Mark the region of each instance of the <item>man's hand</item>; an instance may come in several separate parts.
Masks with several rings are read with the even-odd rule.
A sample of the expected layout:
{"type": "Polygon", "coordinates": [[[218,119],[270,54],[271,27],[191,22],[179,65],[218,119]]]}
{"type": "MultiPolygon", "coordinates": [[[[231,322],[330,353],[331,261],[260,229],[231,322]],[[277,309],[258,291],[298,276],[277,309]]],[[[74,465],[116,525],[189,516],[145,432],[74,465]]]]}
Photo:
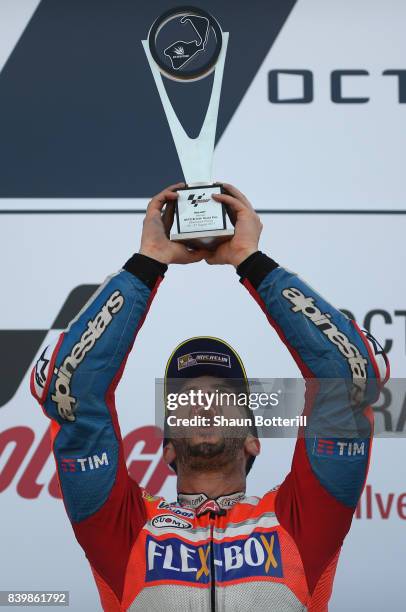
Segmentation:
{"type": "Polygon", "coordinates": [[[143,228],[139,253],[145,255],[165,264],[177,263],[178,264],[186,264],[200,261],[206,258],[209,253],[205,250],[192,250],[181,244],[169,240],[169,234],[174,218],[175,200],[179,197],[175,189],[185,187],[185,183],[179,183],[170,186],[152,198],[147,208],[146,215],[143,224],[143,228]],[[166,208],[162,215],[162,209],[166,203],[166,208]]]}
{"type": "Polygon", "coordinates": [[[217,201],[228,205],[233,217],[235,218],[235,233],[232,239],[220,244],[215,251],[208,254],[205,258],[208,264],[230,264],[236,267],[249,256],[258,250],[258,245],[263,226],[257,214],[249,201],[238,189],[231,185],[224,183],[223,187],[227,190],[228,194],[215,194],[211,197],[217,201]]]}

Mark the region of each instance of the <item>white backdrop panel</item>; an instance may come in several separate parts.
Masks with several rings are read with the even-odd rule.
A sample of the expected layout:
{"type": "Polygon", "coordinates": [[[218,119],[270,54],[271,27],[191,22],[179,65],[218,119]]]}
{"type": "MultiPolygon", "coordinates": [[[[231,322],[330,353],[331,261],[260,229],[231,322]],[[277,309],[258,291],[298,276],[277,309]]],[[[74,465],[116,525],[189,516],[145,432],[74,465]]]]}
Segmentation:
{"type": "MultiPolygon", "coordinates": [[[[170,268],[138,338],[117,394],[117,401],[123,434],[154,421],[154,378],[162,376],[167,357],[180,340],[196,334],[216,335],[230,342],[240,352],[250,377],[297,376],[296,366],[256,304],[241,285],[232,267],[210,267],[203,263],[192,266],[170,268]]],[[[36,216],[2,216],[0,255],[3,264],[3,299],[0,305],[0,321],[3,329],[32,329],[49,328],[66,297],[76,285],[98,283],[115,270],[139,247],[141,216],[82,215],[36,216]]],[[[349,309],[361,320],[368,311],[379,307],[392,313],[397,309],[405,309],[405,297],[401,282],[405,261],[401,246],[405,228],[404,217],[263,215],[262,249],[282,264],[298,273],[337,306],[349,309]]],[[[73,611],[98,609],[98,599],[89,568],[70,530],[61,502],[51,497],[45,486],[36,499],[24,499],[17,493],[16,488],[47,426],[47,420],[29,396],[27,375],[14,398],[0,410],[2,430],[23,425],[35,430],[35,442],[2,497],[1,541],[7,557],[3,559],[0,588],[70,589],[73,611]]],[[[406,446],[404,440],[376,442],[369,481],[374,493],[395,496],[389,518],[382,520],[375,500],[373,518],[358,518],[344,547],[331,607],[336,612],[343,609],[381,612],[383,600],[392,611],[403,610],[402,575],[404,564],[403,534],[406,522],[396,512],[396,500],[405,488],[400,467],[404,462],[406,446]]],[[[282,480],[289,468],[293,440],[267,440],[263,446],[263,456],[258,460],[248,483],[248,491],[258,495],[282,480]]],[[[382,325],[380,331],[394,340],[390,355],[393,375],[402,376],[405,370],[404,320],[400,319],[391,325],[382,325]]],[[[49,458],[36,481],[47,486],[55,468],[49,458]]],[[[169,477],[161,492],[171,499],[175,494],[175,478],[169,477]]],[[[136,460],[142,452],[142,443],[131,452],[130,461],[136,460]]],[[[7,449],[0,461],[0,471],[7,462],[11,449],[7,449]]],[[[149,471],[153,472],[158,458],[157,454],[149,471]]],[[[254,204],[259,193],[250,194],[254,204]]]]}

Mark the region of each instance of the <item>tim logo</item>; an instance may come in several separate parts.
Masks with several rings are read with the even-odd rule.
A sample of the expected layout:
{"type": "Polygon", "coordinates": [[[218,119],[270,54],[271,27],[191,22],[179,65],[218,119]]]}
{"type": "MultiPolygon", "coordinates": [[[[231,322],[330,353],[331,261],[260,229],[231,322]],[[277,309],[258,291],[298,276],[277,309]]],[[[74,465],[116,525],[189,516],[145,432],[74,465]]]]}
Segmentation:
{"type": "Polygon", "coordinates": [[[192,205],[196,207],[199,204],[205,203],[209,202],[209,198],[206,197],[204,200],[205,195],[207,194],[203,193],[199,195],[194,194],[190,194],[188,198],[188,202],[192,205]]]}
{"type": "Polygon", "coordinates": [[[107,453],[103,452],[100,456],[96,454],[91,456],[83,458],[62,458],[60,462],[62,472],[67,473],[72,473],[85,472],[89,471],[96,470],[102,467],[107,467],[109,464],[107,453]]]}
{"type": "Polygon", "coordinates": [[[337,439],[315,438],[313,445],[313,455],[334,458],[364,458],[368,453],[369,443],[369,439],[337,439]]]}
{"type": "Polygon", "coordinates": [[[335,443],[334,440],[324,439],[319,438],[317,441],[316,448],[317,454],[321,455],[324,454],[329,455],[333,455],[334,453],[334,447],[335,443]]]}
{"type": "Polygon", "coordinates": [[[146,543],[147,556],[146,582],[152,582],[158,580],[173,581],[174,579],[190,583],[207,584],[211,581],[210,570],[210,554],[214,554],[215,580],[223,583],[249,577],[283,577],[283,571],[280,544],[277,531],[253,533],[248,537],[230,542],[215,543],[213,552],[209,543],[196,546],[191,543],[186,544],[177,538],[170,538],[157,540],[148,535],[146,543]]]}

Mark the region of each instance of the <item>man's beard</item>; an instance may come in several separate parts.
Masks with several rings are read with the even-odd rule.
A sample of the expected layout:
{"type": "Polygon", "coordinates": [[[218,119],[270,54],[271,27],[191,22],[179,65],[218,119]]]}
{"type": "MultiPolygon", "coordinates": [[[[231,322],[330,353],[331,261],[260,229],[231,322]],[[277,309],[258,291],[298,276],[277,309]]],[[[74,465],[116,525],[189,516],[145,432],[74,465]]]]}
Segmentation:
{"type": "Polygon", "coordinates": [[[173,439],[172,442],[176,451],[176,461],[177,467],[182,466],[192,471],[205,472],[219,471],[229,465],[234,464],[241,449],[243,449],[245,441],[243,437],[234,438],[224,437],[216,442],[201,442],[193,444],[190,438],[181,438],[173,439]]]}

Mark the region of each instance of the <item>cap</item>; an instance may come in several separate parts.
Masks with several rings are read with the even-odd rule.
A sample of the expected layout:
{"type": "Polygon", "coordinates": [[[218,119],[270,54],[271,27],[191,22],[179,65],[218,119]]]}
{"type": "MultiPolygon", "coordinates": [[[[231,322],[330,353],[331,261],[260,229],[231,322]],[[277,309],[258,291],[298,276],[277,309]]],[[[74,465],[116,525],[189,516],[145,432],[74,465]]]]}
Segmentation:
{"type": "MultiPolygon", "coordinates": [[[[164,390],[165,398],[168,392],[168,387],[178,379],[194,378],[208,376],[233,379],[243,386],[245,391],[249,393],[249,384],[243,363],[237,352],[227,343],[223,340],[215,337],[205,336],[198,336],[183,341],[175,348],[168,360],[165,372],[164,390]]],[[[247,474],[250,469],[255,458],[251,456],[247,463],[247,474]]],[[[169,442],[168,438],[164,436],[163,447],[169,442]]],[[[250,429],[253,435],[257,434],[255,427],[250,429]]]]}
{"type": "Polygon", "coordinates": [[[247,382],[247,378],[244,366],[238,354],[229,344],[218,338],[205,336],[201,336],[188,339],[178,345],[173,352],[167,363],[165,374],[165,379],[188,378],[194,378],[202,376],[210,376],[222,378],[226,378],[241,379],[247,382]]]}

